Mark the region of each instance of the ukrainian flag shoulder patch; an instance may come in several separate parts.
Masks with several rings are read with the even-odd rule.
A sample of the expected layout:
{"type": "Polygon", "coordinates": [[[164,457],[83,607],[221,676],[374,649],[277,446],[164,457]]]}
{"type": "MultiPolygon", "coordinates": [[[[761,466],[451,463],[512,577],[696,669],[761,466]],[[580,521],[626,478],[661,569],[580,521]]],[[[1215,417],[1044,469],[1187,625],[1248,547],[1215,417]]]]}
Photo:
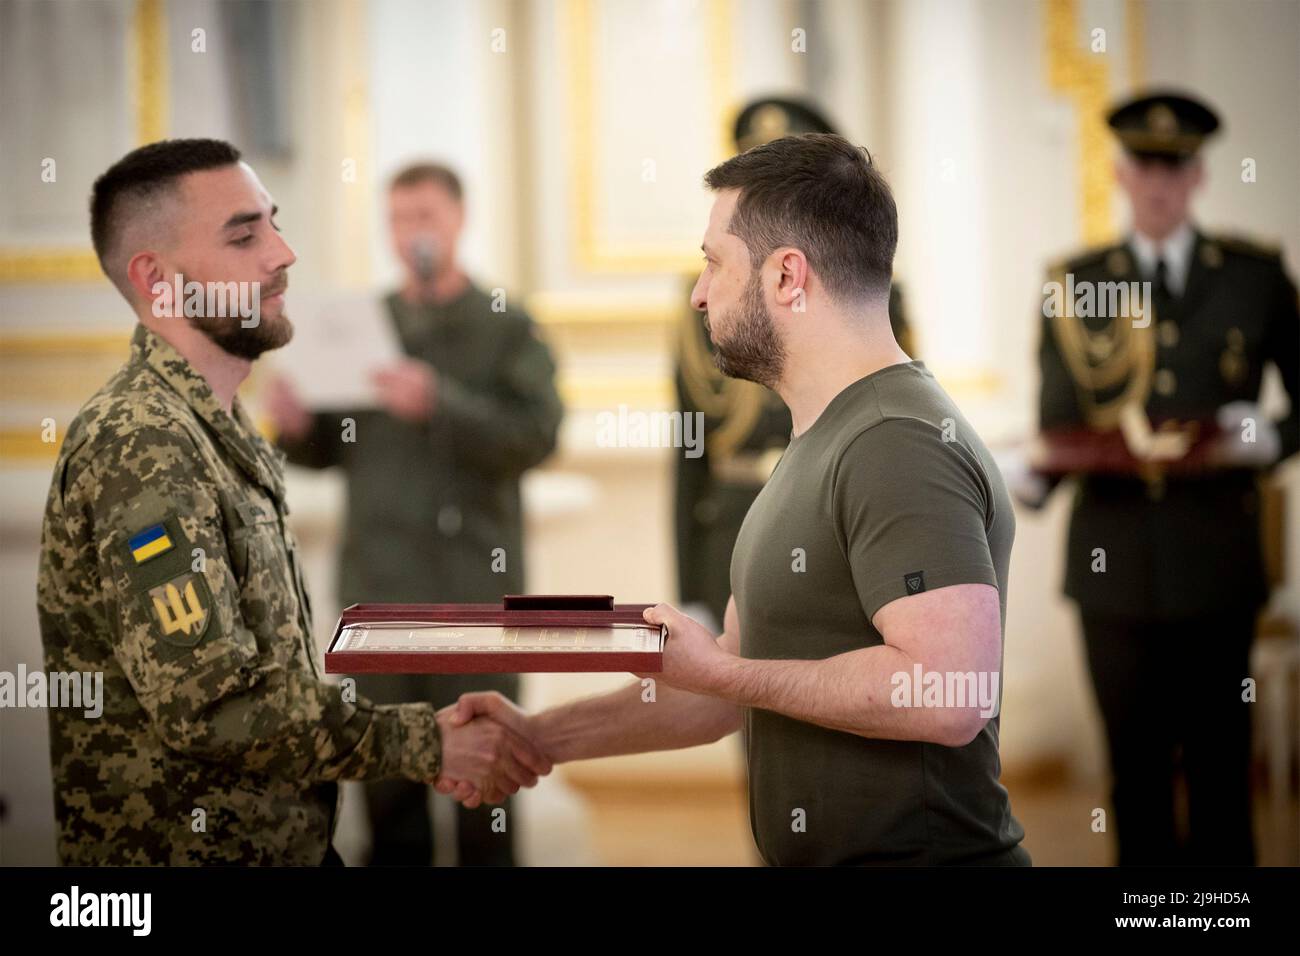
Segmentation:
{"type": "Polygon", "coordinates": [[[174,546],[163,524],[157,524],[146,529],[131,537],[128,541],[128,547],[137,565],[157,556],[170,551],[174,546]]]}

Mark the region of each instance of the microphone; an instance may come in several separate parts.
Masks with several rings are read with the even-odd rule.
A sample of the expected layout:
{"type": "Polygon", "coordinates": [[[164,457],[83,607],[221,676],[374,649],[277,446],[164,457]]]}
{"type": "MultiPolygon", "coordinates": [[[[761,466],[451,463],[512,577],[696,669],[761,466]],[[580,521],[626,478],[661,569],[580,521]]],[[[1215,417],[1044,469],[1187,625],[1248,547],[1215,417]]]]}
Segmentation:
{"type": "Polygon", "coordinates": [[[436,248],[436,243],[431,237],[422,236],[416,238],[411,245],[411,252],[415,271],[418,278],[423,282],[427,282],[435,276],[436,248]]]}

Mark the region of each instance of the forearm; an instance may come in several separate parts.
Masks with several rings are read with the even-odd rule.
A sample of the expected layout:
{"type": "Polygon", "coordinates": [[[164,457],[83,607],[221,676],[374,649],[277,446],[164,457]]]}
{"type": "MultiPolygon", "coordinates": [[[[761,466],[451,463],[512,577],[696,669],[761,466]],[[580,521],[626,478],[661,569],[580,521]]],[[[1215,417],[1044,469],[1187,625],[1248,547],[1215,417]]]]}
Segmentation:
{"type": "Polygon", "coordinates": [[[638,682],[608,693],[567,703],[539,713],[535,719],[538,740],[543,750],[557,763],[608,756],[685,748],[712,742],[738,730],[741,722],[741,708],[729,702],[676,689],[656,682],[654,701],[644,700],[645,688],[638,682]]]}
{"type": "Polygon", "coordinates": [[[901,685],[894,675],[906,675],[909,689],[914,680],[914,667],[917,662],[896,647],[885,644],[814,661],[731,659],[712,690],[721,698],[734,704],[773,711],[802,721],[871,738],[924,741],[952,745],[963,744],[982,723],[978,707],[906,706],[914,701],[911,693],[902,696],[903,707],[895,704],[896,689],[901,685]]]}
{"type": "Polygon", "coordinates": [[[363,698],[354,704],[344,700],[339,687],[274,664],[248,672],[247,683],[228,681],[228,693],[219,697],[202,696],[185,686],[154,704],[150,715],[166,745],[191,756],[240,768],[304,780],[363,780],[402,778],[423,782],[432,782],[440,769],[441,741],[432,705],[423,703],[376,706],[363,698]]]}

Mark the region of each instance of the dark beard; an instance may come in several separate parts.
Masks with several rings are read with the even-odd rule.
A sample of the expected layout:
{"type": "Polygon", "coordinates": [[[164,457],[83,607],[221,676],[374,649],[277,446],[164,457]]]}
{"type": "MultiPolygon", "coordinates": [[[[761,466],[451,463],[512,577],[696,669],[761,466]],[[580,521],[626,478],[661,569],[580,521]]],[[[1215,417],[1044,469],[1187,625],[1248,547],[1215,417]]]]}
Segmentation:
{"type": "Polygon", "coordinates": [[[213,343],[234,357],[250,360],[256,359],[266,352],[282,347],[292,339],[293,327],[287,316],[282,312],[272,320],[262,317],[255,327],[243,328],[239,317],[191,317],[189,320],[193,327],[204,333],[213,343]]]}
{"type": "Polygon", "coordinates": [[[729,323],[730,333],[726,340],[715,342],[714,361],[717,368],[724,376],[751,381],[774,389],[782,373],[786,356],[785,350],[763,299],[759,273],[755,270],[734,313],[734,320],[729,323]]]}
{"type": "MultiPolygon", "coordinates": [[[[233,308],[231,315],[203,316],[189,316],[188,321],[222,350],[235,357],[252,361],[266,352],[282,347],[290,341],[293,335],[293,325],[283,310],[272,320],[259,312],[258,325],[246,328],[242,324],[244,320],[233,308]]],[[[287,287],[287,278],[280,275],[280,280],[272,283],[265,289],[260,289],[260,296],[265,297],[284,291],[287,287]]]]}

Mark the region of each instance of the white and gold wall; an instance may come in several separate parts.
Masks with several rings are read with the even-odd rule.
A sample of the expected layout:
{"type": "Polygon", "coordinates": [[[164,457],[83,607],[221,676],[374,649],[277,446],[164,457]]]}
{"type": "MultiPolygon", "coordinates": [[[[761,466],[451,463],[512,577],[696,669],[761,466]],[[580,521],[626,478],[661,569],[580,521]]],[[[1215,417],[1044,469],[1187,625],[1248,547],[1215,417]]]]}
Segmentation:
{"type": "MultiPolygon", "coordinates": [[[[894,184],[902,221],[897,271],[924,357],[993,446],[1022,439],[1032,427],[1038,294],[1045,261],[1124,229],[1099,112],[1108,100],[1147,82],[1195,88],[1223,111],[1227,128],[1207,149],[1209,180],[1199,205],[1201,222],[1282,242],[1294,274],[1300,256],[1300,193],[1294,187],[1300,5],[1282,0],[1239,5],[1202,0],[482,0],[325,0],[284,3],[285,151],[247,155],[281,207],[280,221],[298,254],[294,290],[385,288],[397,275],[382,221],[383,183],[400,164],[420,156],[447,160],[464,175],[469,215],[462,256],[476,278],[525,302],[558,354],[569,413],[559,454],[528,480],[530,590],[612,593],[627,601],[675,600],[670,453],[596,447],[594,415],[619,406],[671,409],[671,342],[710,203],[700,176],[728,153],[730,122],[743,101],[766,92],[813,96],[848,135],[867,145],[894,184]],[[1238,169],[1243,156],[1257,159],[1259,181],[1242,184],[1238,169]],[[1106,31],[1106,51],[1091,51],[1097,28],[1106,31]]],[[[87,237],[86,200],[92,178],[133,145],[172,135],[234,136],[240,127],[223,62],[230,45],[218,0],[0,0],[0,152],[5,162],[0,238],[0,671],[41,664],[34,606],[38,527],[55,446],[40,439],[43,419],[64,423],[125,355],[132,317],[96,268],[87,237]],[[41,181],[44,159],[57,160],[57,182],[41,181]]],[[[1064,498],[1040,515],[1021,515],[1010,590],[1002,737],[1007,773],[1056,764],[1088,776],[1101,772],[1100,737],[1071,609],[1059,596],[1064,498]]],[[[605,799],[649,794],[641,852],[697,861],[671,814],[682,803],[714,807],[732,853],[748,858],[737,743],[568,768],[528,795],[528,862],[596,862],[619,858],[590,834],[605,799]]],[[[3,863],[53,860],[44,714],[17,710],[0,714],[0,789],[8,809],[0,845],[3,863]]],[[[337,476],[293,472],[290,485],[324,640],[334,620],[333,562],[341,498],[337,476]]],[[[538,706],[622,680],[575,676],[530,678],[526,702],[538,706]]],[[[1300,536],[1291,517],[1288,583],[1276,600],[1300,618],[1300,536]]],[[[347,856],[361,852],[354,799],[341,841],[347,856]]]]}

